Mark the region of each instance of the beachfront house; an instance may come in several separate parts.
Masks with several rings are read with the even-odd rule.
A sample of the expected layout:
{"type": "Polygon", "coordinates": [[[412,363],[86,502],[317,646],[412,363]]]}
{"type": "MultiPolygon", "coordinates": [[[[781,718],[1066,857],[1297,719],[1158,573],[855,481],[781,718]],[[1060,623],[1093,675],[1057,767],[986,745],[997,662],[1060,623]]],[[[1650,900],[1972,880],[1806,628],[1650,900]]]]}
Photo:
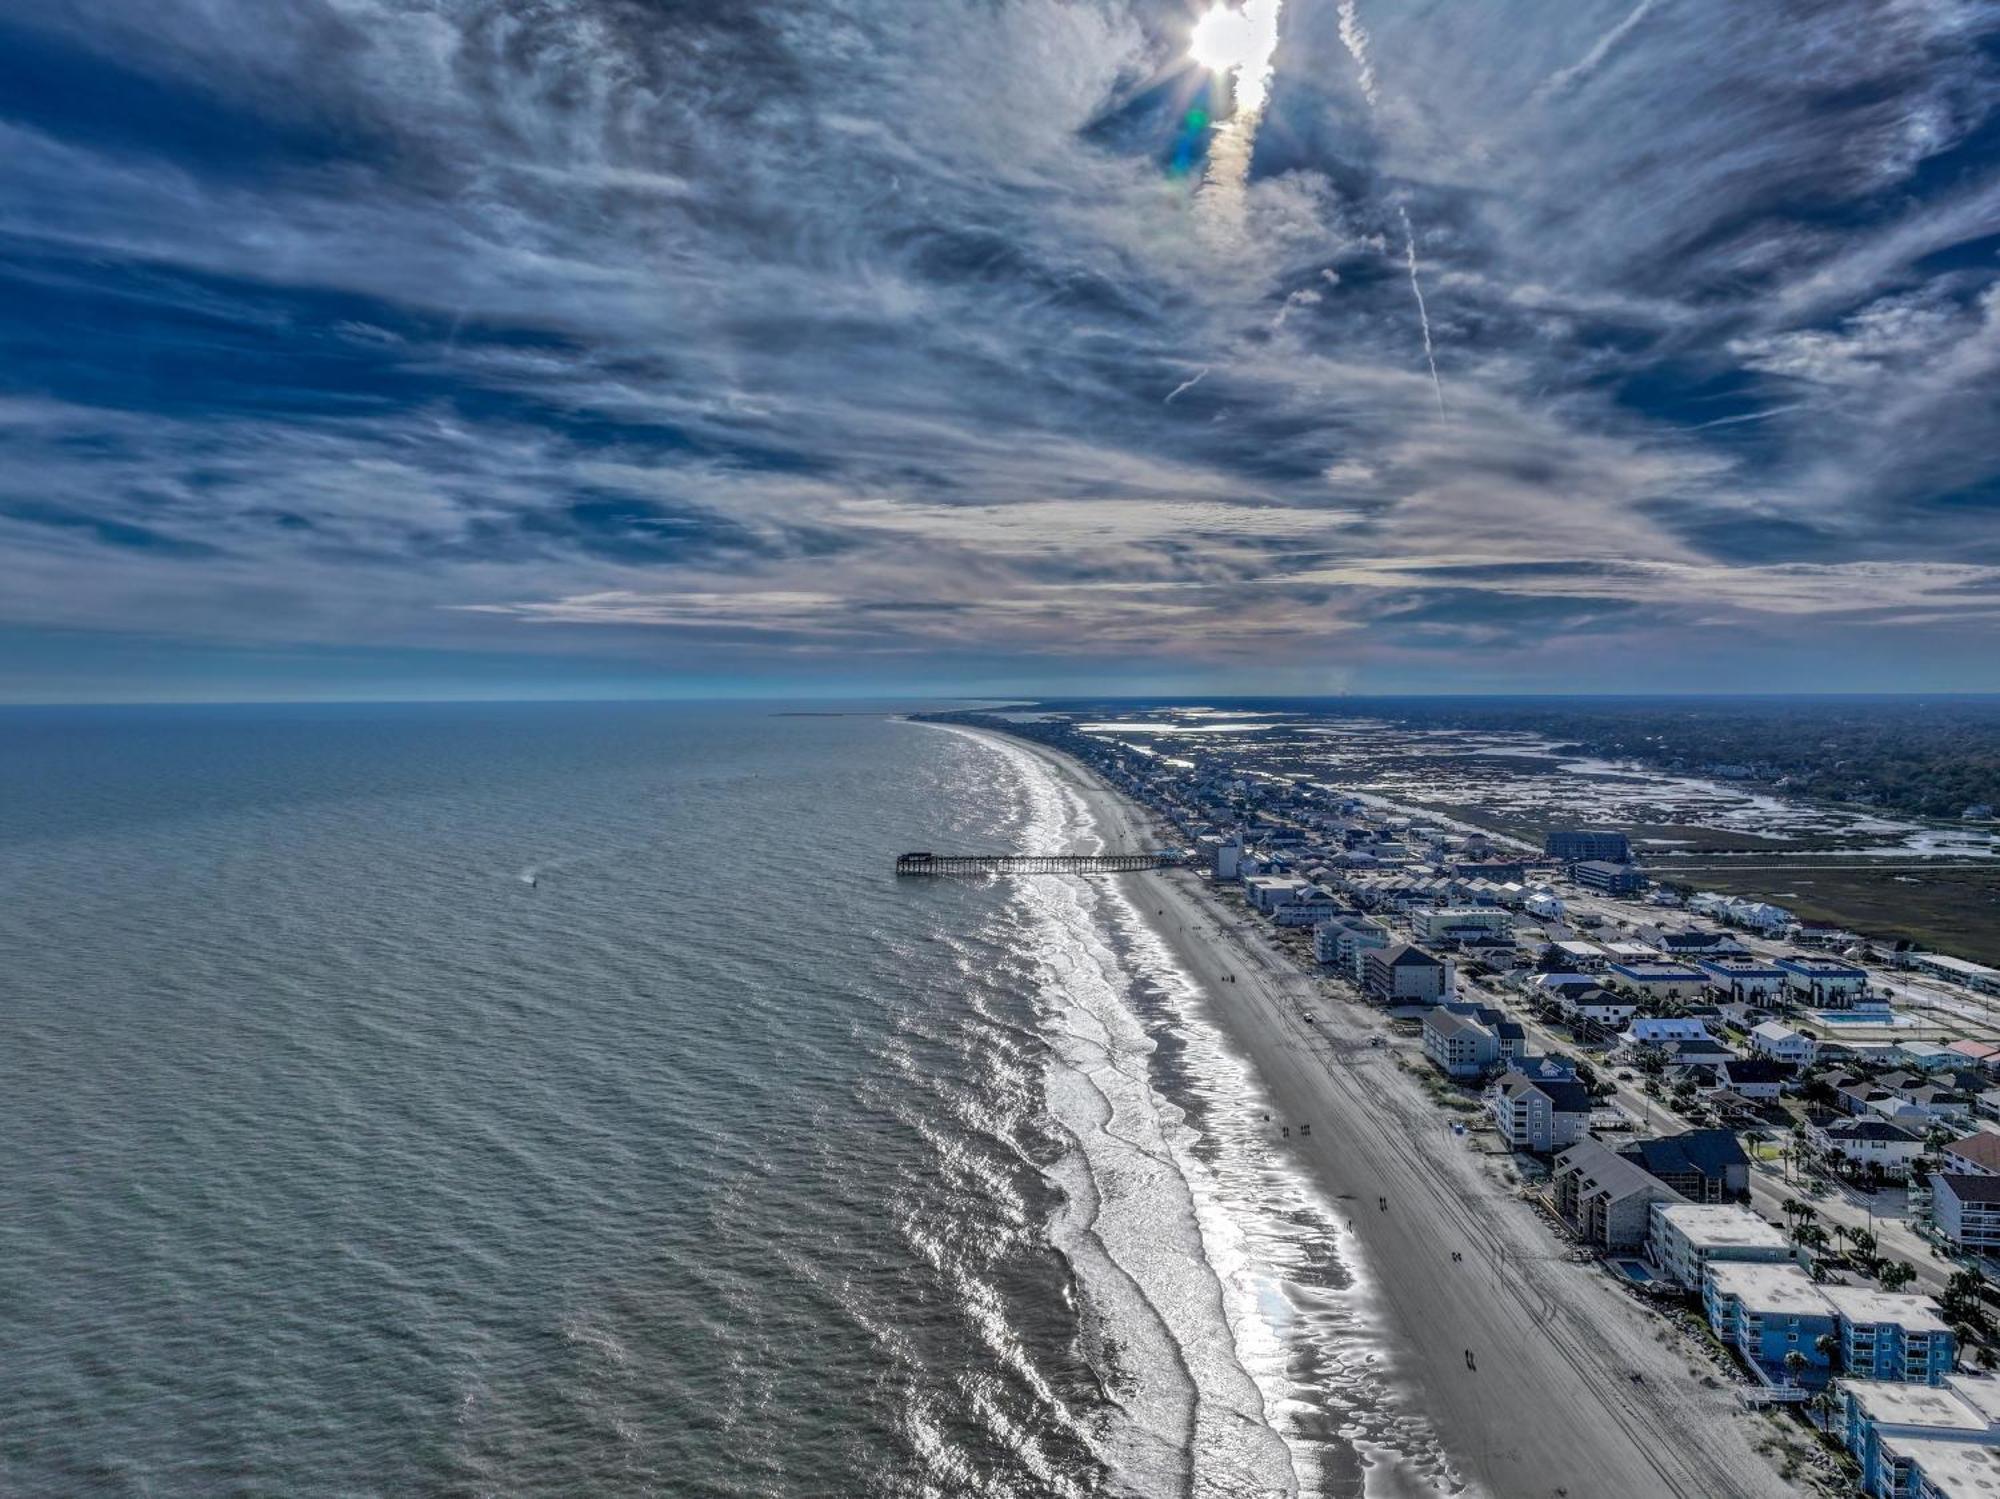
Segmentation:
{"type": "Polygon", "coordinates": [[[1450,965],[1411,943],[1398,945],[1365,951],[1362,956],[1364,994],[1377,1002],[1391,1005],[1441,1002],[1450,991],[1450,965]]]}
{"type": "Polygon", "coordinates": [[[1634,1162],[1621,1157],[1600,1141],[1585,1138],[1558,1155],[1552,1174],[1553,1201],[1559,1214],[1584,1241],[1609,1249],[1632,1249],[1645,1244],[1649,1231],[1653,1204],[1683,1202],[1687,1199],[1634,1162]]]}
{"type": "Polygon", "coordinates": [[[1839,1407],[1834,1426],[1861,1468],[1861,1492],[1871,1499],[1966,1499],[2000,1492],[2000,1384],[1990,1376],[1956,1374],[1935,1385],[1847,1378],[1838,1381],[1839,1407]]]}
{"type": "Polygon", "coordinates": [[[1777,1021],[1766,1021],[1748,1031],[1749,1046],[1753,1053],[1781,1062],[1799,1066],[1811,1064],[1817,1054],[1817,1043],[1813,1038],[1777,1021]]]}
{"type": "Polygon", "coordinates": [[[1842,960],[1821,956],[1796,954],[1776,960],[1776,965],[1785,975],[1786,997],[1794,1003],[1814,1008],[1850,1008],[1868,987],[1868,970],[1842,960]]]}
{"type": "Polygon", "coordinates": [[[1509,1071],[1492,1084],[1486,1099],[1500,1134],[1512,1150],[1546,1154],[1574,1145],[1587,1131],[1593,1102],[1587,1087],[1573,1079],[1533,1078],[1518,1071],[1509,1071]]]}
{"type": "Polygon", "coordinates": [[[1441,1006],[1430,1011],[1423,1019],[1422,1041],[1426,1057],[1449,1077],[1461,1080],[1478,1080],[1500,1063],[1501,1041],[1496,1027],[1482,1022],[1478,1015],[1462,1013],[1441,1006]]]}
{"type": "Polygon", "coordinates": [[[1932,1214],[1934,1226],[1953,1245],[1965,1251],[1990,1256],[2000,1251],[2000,1176],[1939,1173],[1929,1178],[1932,1195],[1932,1214]]]}
{"type": "Polygon", "coordinates": [[[1703,1275],[1710,1263],[1796,1263],[1798,1254],[1783,1232],[1747,1208],[1731,1204],[1661,1203],[1652,1206],[1647,1249],[1648,1258],[1661,1274],[1691,1292],[1703,1287],[1703,1275]]]}

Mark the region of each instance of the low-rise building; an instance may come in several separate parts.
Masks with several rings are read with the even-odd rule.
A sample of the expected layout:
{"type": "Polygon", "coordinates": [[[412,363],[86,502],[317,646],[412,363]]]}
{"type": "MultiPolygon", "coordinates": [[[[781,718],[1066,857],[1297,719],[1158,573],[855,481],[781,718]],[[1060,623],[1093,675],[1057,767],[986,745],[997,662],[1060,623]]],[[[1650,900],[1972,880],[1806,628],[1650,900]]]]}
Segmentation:
{"type": "Polygon", "coordinates": [[[1930,1296],[1915,1293],[1886,1291],[1870,1287],[1830,1284],[1818,1288],[1838,1313],[1842,1370],[1849,1375],[1868,1379],[1938,1385],[1948,1376],[1957,1357],[1957,1337],[1930,1296]]]}
{"type": "Polygon", "coordinates": [[[1672,1136],[1629,1142],[1618,1151],[1695,1203],[1721,1203],[1749,1195],[1749,1160],[1732,1130],[1713,1128],[1687,1131],[1672,1136]]]}
{"type": "Polygon", "coordinates": [[[1623,1158],[1598,1140],[1584,1139],[1557,1156],[1552,1175],[1553,1198],[1558,1212],[1585,1241],[1610,1249],[1631,1249],[1643,1245],[1648,1237],[1654,1203],[1680,1203],[1687,1199],[1633,1161],[1623,1158]]]}
{"type": "Polygon", "coordinates": [[[1794,1002],[1816,1008],[1843,1008],[1851,1006],[1868,988],[1868,970],[1843,960],[1820,956],[1796,954],[1776,960],[1776,966],[1784,972],[1787,997],[1794,1002]]]}
{"type": "Polygon", "coordinates": [[[1613,961],[1608,966],[1608,980],[1654,1000],[1691,998],[1701,994],[1709,984],[1708,976],[1700,966],[1665,959],[1641,960],[1613,961]]]}
{"type": "Polygon", "coordinates": [[[1425,1056],[1450,1078],[1475,1081],[1497,1066],[1500,1060],[1500,1039],[1496,1029],[1481,1022],[1477,1015],[1461,1014],[1441,1006],[1430,1011],[1423,1019],[1422,1039],[1425,1056]]]}
{"type": "Polygon", "coordinates": [[[1370,998],[1385,1004],[1406,1004],[1442,1001],[1449,992],[1449,968],[1446,963],[1420,948],[1408,943],[1367,950],[1362,954],[1363,975],[1362,988],[1370,998]]]}
{"type": "Polygon", "coordinates": [[[1576,864],[1571,874],[1579,885],[1587,889],[1616,896],[1638,893],[1646,888],[1648,881],[1644,871],[1635,865],[1601,860],[1588,860],[1576,864]]]}
{"type": "Polygon", "coordinates": [[[1797,1263],[1797,1252],[1781,1231],[1745,1207],[1721,1204],[1663,1203],[1652,1206],[1647,1250],[1649,1259],[1661,1272],[1688,1290],[1702,1288],[1704,1273],[1711,1263],[1797,1263]]]}
{"type": "Polygon", "coordinates": [[[1774,1001],[1783,995],[1786,974],[1776,963],[1744,955],[1720,955],[1701,959],[1697,965],[1707,977],[1708,985],[1735,1002],[1763,1005],[1774,1001]]]}
{"type": "Polygon", "coordinates": [[[1548,832],[1545,839],[1545,852],[1549,857],[1567,862],[1590,861],[1629,862],[1631,855],[1629,840],[1625,833],[1609,830],[1556,829],[1548,832]]]}
{"type": "Polygon", "coordinates": [[[1699,960],[1732,954],[1743,955],[1748,952],[1741,940],[1731,933],[1706,930],[1689,929],[1685,931],[1662,933],[1655,943],[1658,950],[1667,957],[1685,960],[1699,960]]]}
{"type": "Polygon", "coordinates": [[[1487,1100],[1499,1133],[1512,1149],[1545,1154],[1568,1148],[1582,1138],[1587,1129],[1593,1102],[1586,1086],[1572,1079],[1534,1078],[1511,1070],[1492,1083],[1487,1100]]]}
{"type": "Polygon", "coordinates": [[[1990,1376],[1960,1375],[1950,1376],[1937,1385],[1843,1378],[1838,1385],[1840,1402],[1835,1426],[1862,1469],[1861,1491],[1871,1499],[1968,1499],[2000,1492],[2000,1385],[1990,1376]]]}
{"type": "Polygon", "coordinates": [[[1930,1176],[1933,1224],[1953,1245],[1970,1252],[1989,1256],[2000,1249],[2000,1176],[1942,1173],[1930,1176]]]}
{"type": "Polygon", "coordinates": [[[1712,1259],[1705,1267],[1701,1285],[1705,1312],[1712,1330],[1768,1385],[1823,1385],[1831,1373],[1833,1349],[1820,1343],[1837,1344],[1837,1318],[1834,1308],[1808,1275],[1793,1261],[1763,1262],[1712,1259]],[[1796,1353],[1804,1361],[1796,1370],[1788,1365],[1788,1356],[1796,1353]]]}
{"type": "Polygon", "coordinates": [[[1412,914],[1412,931],[1420,942],[1436,944],[1459,943],[1475,938],[1510,938],[1513,930],[1513,915],[1502,907],[1465,907],[1461,906],[1418,910],[1412,914]]]}

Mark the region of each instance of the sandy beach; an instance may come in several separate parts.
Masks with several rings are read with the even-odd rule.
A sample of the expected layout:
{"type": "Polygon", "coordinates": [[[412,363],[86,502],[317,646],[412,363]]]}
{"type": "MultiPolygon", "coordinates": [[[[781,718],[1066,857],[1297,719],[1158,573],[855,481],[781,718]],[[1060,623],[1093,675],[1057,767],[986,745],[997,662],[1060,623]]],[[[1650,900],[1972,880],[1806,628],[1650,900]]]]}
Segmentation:
{"type": "MultiPolygon", "coordinates": [[[[1406,1064],[1414,1049],[1369,1008],[1327,992],[1196,874],[1175,872],[1132,877],[1139,904],[1208,995],[1217,1018],[1263,1078],[1290,1149],[1346,1211],[1362,1247],[1362,1271],[1379,1296],[1399,1375],[1414,1385],[1461,1475],[1493,1499],[1652,1499],[1769,1499],[1798,1493],[1752,1445],[1775,1434],[1765,1418],[1748,1412],[1666,1321],[1644,1310],[1597,1268],[1568,1260],[1568,1248],[1506,1181],[1504,1158],[1488,1158],[1473,1136],[1458,1136],[1406,1064]]],[[[1012,738],[1008,743],[1042,758],[1087,801],[1109,848],[1141,849],[1160,845],[1150,816],[1067,756],[1012,738]]]]}

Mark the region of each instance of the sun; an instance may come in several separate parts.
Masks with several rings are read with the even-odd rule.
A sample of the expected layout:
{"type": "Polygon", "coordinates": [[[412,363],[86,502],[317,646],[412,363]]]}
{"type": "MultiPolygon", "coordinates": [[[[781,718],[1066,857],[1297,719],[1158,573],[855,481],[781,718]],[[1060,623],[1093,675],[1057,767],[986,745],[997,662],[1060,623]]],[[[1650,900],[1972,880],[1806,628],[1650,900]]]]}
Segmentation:
{"type": "Polygon", "coordinates": [[[1260,110],[1266,100],[1271,72],[1271,59],[1277,44],[1277,18],[1283,0],[1243,0],[1239,6],[1220,0],[1198,21],[1190,37],[1189,52],[1194,61],[1216,73],[1233,75],[1236,105],[1246,111],[1260,110]]]}

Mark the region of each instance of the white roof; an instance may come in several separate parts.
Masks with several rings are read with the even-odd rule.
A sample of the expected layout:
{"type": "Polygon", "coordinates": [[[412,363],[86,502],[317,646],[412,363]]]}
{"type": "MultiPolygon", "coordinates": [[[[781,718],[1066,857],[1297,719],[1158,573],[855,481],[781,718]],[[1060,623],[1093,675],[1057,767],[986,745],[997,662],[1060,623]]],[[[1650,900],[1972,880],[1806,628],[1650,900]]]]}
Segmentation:
{"type": "Polygon", "coordinates": [[[2000,1495],[2000,1449],[1961,1441],[1893,1437],[1885,1440],[1885,1446],[1916,1463],[1927,1480],[1927,1492],[1933,1490],[1952,1499],[1976,1499],[1983,1495],[2000,1495]]]}
{"type": "Polygon", "coordinates": [[[1776,1021],[1766,1021],[1754,1027],[1749,1034],[1774,1042],[1779,1042],[1800,1039],[1802,1034],[1776,1021]]]}
{"type": "Polygon", "coordinates": [[[1981,1411],[1952,1389],[1950,1380],[1942,1386],[1887,1381],[1852,1379],[1843,1382],[1843,1387],[1870,1419],[1882,1424],[1948,1431],[1981,1432],[1989,1424],[1981,1411]]]}
{"type": "Polygon", "coordinates": [[[1726,1261],[1709,1263],[1705,1272],[1720,1294],[1741,1300],[1747,1312],[1816,1317],[1832,1320],[1835,1309],[1809,1275],[1792,1262],[1760,1263],[1726,1261]]]}
{"type": "Polygon", "coordinates": [[[1931,1297],[1916,1293],[1886,1291],[1864,1286],[1828,1285],[1820,1288],[1825,1297],[1850,1321],[1859,1324],[1896,1324],[1910,1332],[1943,1332],[1949,1329],[1931,1297]]]}
{"type": "Polygon", "coordinates": [[[1746,1208],[1728,1204],[1672,1204],[1655,1206],[1655,1213],[1661,1215],[1696,1248],[1771,1248],[1789,1251],[1790,1246],[1782,1231],[1746,1208]]]}

